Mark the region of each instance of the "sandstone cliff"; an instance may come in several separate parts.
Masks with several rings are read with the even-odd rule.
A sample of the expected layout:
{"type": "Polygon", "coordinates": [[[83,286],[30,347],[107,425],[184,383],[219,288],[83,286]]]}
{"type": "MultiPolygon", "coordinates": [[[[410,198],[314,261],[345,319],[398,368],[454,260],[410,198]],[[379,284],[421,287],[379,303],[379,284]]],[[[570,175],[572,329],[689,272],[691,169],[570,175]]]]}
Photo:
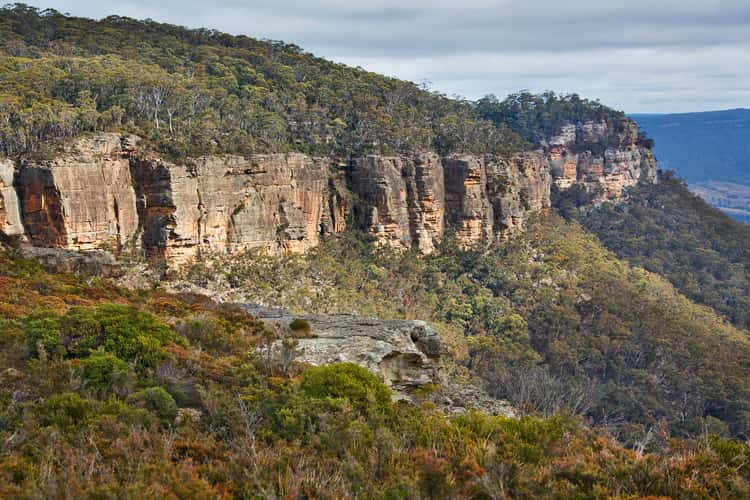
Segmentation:
{"type": "Polygon", "coordinates": [[[433,154],[423,154],[412,158],[372,156],[351,159],[348,175],[352,191],[358,196],[358,204],[353,208],[359,216],[359,222],[375,237],[378,244],[404,249],[414,247],[424,253],[430,253],[444,234],[445,194],[443,165],[439,157],[433,154]]]}
{"type": "Polygon", "coordinates": [[[344,231],[348,221],[372,235],[376,244],[430,254],[449,230],[465,248],[500,241],[520,230],[529,214],[549,207],[552,181],[562,190],[577,184],[594,193],[597,201],[620,198],[623,189],[641,180],[654,181],[656,169],[652,152],[638,145],[638,127],[628,125],[614,140],[605,123],[587,123],[567,126],[540,150],[507,157],[466,155],[442,157],[430,152],[401,156],[370,156],[345,159],[315,158],[299,153],[242,156],[205,156],[172,163],[138,146],[138,137],[115,134],[101,134],[72,143],[49,161],[0,162],[0,230],[4,236],[24,237],[34,245],[75,250],[106,250],[141,253],[164,260],[175,267],[211,253],[233,253],[259,247],[272,254],[303,252],[317,245],[323,236],[344,231]],[[599,148],[606,138],[612,145],[599,148]]]}
{"type": "Polygon", "coordinates": [[[339,230],[343,227],[342,214],[336,198],[329,189],[330,165],[325,160],[315,159],[299,154],[258,155],[247,158],[233,156],[215,157],[202,157],[180,165],[156,159],[135,159],[131,161],[131,169],[136,188],[138,210],[142,227],[142,244],[147,253],[165,258],[172,263],[179,264],[192,260],[202,252],[235,252],[251,248],[262,248],[273,254],[284,252],[302,252],[318,244],[321,233],[339,230]]]}
{"type": "Polygon", "coordinates": [[[13,186],[15,174],[15,167],[12,161],[0,159],[0,233],[9,237],[17,237],[23,235],[24,231],[17,194],[13,186]]]}
{"type": "Polygon", "coordinates": [[[92,139],[81,140],[69,147],[54,160],[42,162],[24,162],[17,180],[23,222],[29,238],[34,245],[58,247],[79,250],[106,249],[119,249],[137,237],[138,221],[129,161],[133,138],[111,134],[101,134],[92,139]]]}
{"type": "Polygon", "coordinates": [[[563,191],[573,186],[579,186],[592,195],[594,203],[617,200],[622,197],[624,188],[633,186],[640,181],[649,182],[656,182],[657,170],[656,160],[651,150],[638,144],[638,125],[630,119],[623,119],[618,130],[611,130],[606,122],[588,122],[565,125],[559,134],[551,138],[543,145],[545,154],[556,186],[563,191]]]}

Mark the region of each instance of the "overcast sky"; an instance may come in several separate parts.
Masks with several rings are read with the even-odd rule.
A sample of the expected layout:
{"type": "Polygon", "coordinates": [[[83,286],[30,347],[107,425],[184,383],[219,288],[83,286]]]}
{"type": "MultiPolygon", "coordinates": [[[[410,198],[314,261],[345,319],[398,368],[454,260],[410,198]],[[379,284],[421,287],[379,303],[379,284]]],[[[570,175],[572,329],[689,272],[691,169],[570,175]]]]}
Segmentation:
{"type": "Polygon", "coordinates": [[[369,0],[361,3],[356,0],[96,0],[50,0],[46,3],[27,1],[41,8],[52,8],[75,15],[98,18],[113,14],[155,20],[193,27],[208,27],[231,33],[291,42],[322,57],[417,82],[428,81],[433,89],[474,99],[492,92],[500,97],[517,90],[576,92],[627,112],[682,112],[750,106],[750,0],[369,0]]]}

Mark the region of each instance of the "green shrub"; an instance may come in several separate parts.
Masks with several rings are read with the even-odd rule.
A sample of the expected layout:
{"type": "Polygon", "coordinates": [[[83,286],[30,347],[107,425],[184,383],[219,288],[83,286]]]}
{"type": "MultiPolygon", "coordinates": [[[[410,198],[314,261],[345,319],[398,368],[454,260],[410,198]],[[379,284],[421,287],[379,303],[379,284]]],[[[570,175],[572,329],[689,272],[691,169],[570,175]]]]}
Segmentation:
{"type": "Polygon", "coordinates": [[[151,387],[131,394],[128,398],[128,402],[138,407],[147,409],[155,414],[163,423],[168,424],[173,422],[178,412],[178,407],[173,397],[164,389],[160,387],[151,387]]]}
{"type": "Polygon", "coordinates": [[[98,395],[103,396],[111,393],[122,395],[127,394],[131,381],[131,375],[129,365],[112,354],[100,351],[96,351],[89,357],[82,360],[76,370],[83,382],[85,386],[98,395]]]}
{"type": "Polygon", "coordinates": [[[28,348],[31,355],[35,357],[40,357],[43,353],[48,356],[59,357],[65,356],[67,352],[60,336],[60,317],[51,312],[40,312],[28,317],[25,323],[25,335],[28,348]]]}
{"type": "Polygon", "coordinates": [[[249,347],[249,343],[232,323],[222,318],[201,318],[190,318],[178,326],[178,333],[183,336],[193,345],[197,345],[210,352],[214,353],[229,354],[233,352],[245,352],[249,347]]]}
{"type": "Polygon", "coordinates": [[[60,330],[59,334],[62,342],[66,349],[68,356],[75,357],[82,357],[87,355],[98,346],[101,345],[105,333],[102,329],[96,317],[96,312],[94,309],[79,307],[73,307],[60,317],[60,330]]]}
{"type": "Polygon", "coordinates": [[[94,414],[94,407],[91,401],[83,398],[78,393],[66,392],[52,396],[38,408],[38,414],[40,421],[43,425],[48,425],[56,427],[61,430],[67,432],[71,432],[85,424],[94,414]]]}
{"type": "Polygon", "coordinates": [[[129,361],[135,361],[144,366],[154,366],[159,360],[162,354],[161,347],[170,343],[185,344],[184,340],[178,337],[170,327],[157,321],[155,317],[134,307],[128,307],[112,304],[104,304],[97,307],[95,316],[104,334],[103,349],[115,354],[121,359],[129,361]]]}
{"type": "Polygon", "coordinates": [[[391,408],[391,390],[374,375],[364,368],[352,363],[338,363],[330,365],[312,368],[304,372],[299,388],[302,393],[308,397],[321,399],[325,398],[344,399],[348,401],[354,409],[364,414],[374,411],[379,413],[388,412],[391,408]]]}
{"type": "Polygon", "coordinates": [[[115,355],[123,361],[136,361],[140,367],[153,367],[163,356],[162,347],[170,343],[187,344],[168,325],[161,323],[153,316],[136,308],[113,304],[103,304],[94,309],[74,307],[62,316],[47,312],[43,312],[29,317],[26,322],[25,331],[28,348],[33,356],[39,357],[42,350],[48,355],[60,357],[85,357],[93,350],[100,348],[115,355]]]}
{"type": "Polygon", "coordinates": [[[290,323],[289,327],[293,332],[306,334],[310,332],[311,328],[310,324],[306,319],[296,318],[290,323]]]}
{"type": "Polygon", "coordinates": [[[131,427],[144,428],[149,428],[158,426],[159,420],[154,414],[145,408],[134,407],[121,400],[114,396],[110,396],[108,400],[102,403],[97,415],[91,425],[100,424],[107,427],[107,431],[112,431],[111,418],[113,417],[131,427]]]}

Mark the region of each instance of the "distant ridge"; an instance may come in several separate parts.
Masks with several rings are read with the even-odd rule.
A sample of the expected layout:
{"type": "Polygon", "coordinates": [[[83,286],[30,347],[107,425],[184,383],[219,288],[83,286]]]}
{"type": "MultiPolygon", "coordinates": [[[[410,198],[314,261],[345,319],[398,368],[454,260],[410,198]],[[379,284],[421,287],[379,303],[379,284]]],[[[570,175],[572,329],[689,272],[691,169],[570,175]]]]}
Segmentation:
{"type": "Polygon", "coordinates": [[[736,109],[691,113],[667,114],[635,114],[631,115],[648,135],[655,140],[655,152],[663,169],[674,170],[691,184],[713,181],[722,181],[750,185],[750,110],[743,108],[736,109]]]}
{"type": "Polygon", "coordinates": [[[737,108],[728,110],[670,114],[632,114],[631,116],[655,142],[654,150],[664,170],[673,170],[687,181],[693,191],[714,206],[721,209],[735,219],[746,223],[750,221],[750,149],[750,109],[737,108]]]}

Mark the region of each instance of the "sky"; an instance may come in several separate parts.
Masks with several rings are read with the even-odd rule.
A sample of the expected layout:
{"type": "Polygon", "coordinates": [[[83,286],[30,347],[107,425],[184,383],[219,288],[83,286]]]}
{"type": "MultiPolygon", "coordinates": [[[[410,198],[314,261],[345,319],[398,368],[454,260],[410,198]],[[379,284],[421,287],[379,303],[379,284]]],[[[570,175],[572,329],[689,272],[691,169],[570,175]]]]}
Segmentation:
{"type": "Polygon", "coordinates": [[[517,90],[574,92],[630,113],[685,112],[750,107],[750,0],[366,0],[200,0],[50,0],[46,3],[30,1],[26,3],[80,16],[100,19],[112,14],[194,27],[206,27],[230,33],[295,43],[310,52],[332,60],[428,85],[434,90],[475,100],[489,93],[502,97],[517,90]]]}

